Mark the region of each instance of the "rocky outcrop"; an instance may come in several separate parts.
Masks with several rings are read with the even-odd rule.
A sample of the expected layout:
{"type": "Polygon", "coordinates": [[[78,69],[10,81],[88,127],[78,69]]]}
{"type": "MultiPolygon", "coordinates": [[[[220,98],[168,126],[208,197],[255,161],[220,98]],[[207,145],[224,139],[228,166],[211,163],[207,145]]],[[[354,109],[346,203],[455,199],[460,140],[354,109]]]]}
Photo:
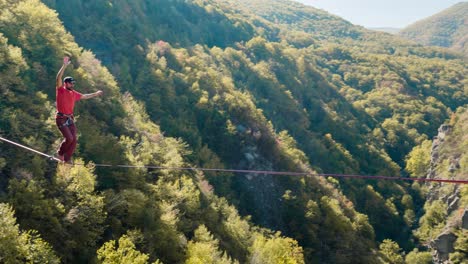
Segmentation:
{"type": "Polygon", "coordinates": [[[453,252],[454,252],[454,242],[456,241],[457,237],[452,233],[447,231],[441,234],[431,243],[431,247],[433,250],[433,258],[435,263],[446,263],[446,262],[449,258],[449,254],[453,252]]]}
{"type": "MultiPolygon", "coordinates": [[[[437,167],[439,163],[440,155],[440,149],[447,135],[451,130],[451,126],[444,124],[438,129],[438,135],[434,137],[431,149],[431,155],[430,166],[427,173],[427,178],[432,179],[436,178],[437,174],[437,167]]],[[[428,201],[432,201],[437,199],[441,199],[438,189],[439,189],[439,186],[431,184],[429,186],[429,192],[428,201]]]]}
{"type": "Polygon", "coordinates": [[[465,209],[462,217],[462,221],[461,225],[463,229],[467,229],[468,231],[468,210],[466,209],[465,209]]]}
{"type": "MultiPolygon", "coordinates": [[[[255,221],[263,226],[274,229],[284,229],[284,225],[281,213],[281,198],[284,192],[283,188],[278,184],[274,177],[261,173],[255,173],[251,173],[243,174],[243,177],[237,177],[235,180],[237,186],[241,187],[243,200],[241,202],[245,203],[241,208],[248,208],[249,213],[255,221]]],[[[263,137],[262,132],[258,128],[240,124],[236,126],[237,133],[243,137],[247,145],[241,148],[243,156],[237,167],[247,170],[260,171],[269,171],[274,170],[272,162],[265,158],[259,150],[256,144],[263,137]]]]}
{"type": "Polygon", "coordinates": [[[433,179],[436,175],[436,167],[438,163],[440,156],[440,147],[443,142],[452,129],[450,125],[444,124],[438,129],[438,136],[434,137],[432,146],[431,151],[431,160],[430,167],[428,173],[428,177],[433,179]]]}
{"type": "MultiPolygon", "coordinates": [[[[440,177],[441,169],[439,166],[448,160],[448,172],[452,175],[456,174],[459,169],[460,171],[460,156],[450,156],[446,150],[447,146],[444,146],[444,143],[450,141],[449,137],[453,128],[449,125],[443,124],[438,130],[438,135],[434,138],[431,150],[431,160],[428,172],[427,177],[432,179],[435,178],[440,177]]],[[[457,235],[453,232],[458,228],[468,228],[468,214],[465,208],[463,216],[461,214],[457,214],[456,220],[452,220],[446,226],[443,232],[441,233],[427,245],[432,249],[433,259],[434,263],[450,263],[449,258],[449,254],[455,252],[454,244],[457,239],[457,235]]],[[[429,202],[437,200],[442,201],[447,205],[447,215],[450,215],[455,212],[460,210],[460,186],[455,185],[448,193],[446,187],[444,190],[444,184],[428,184],[429,190],[429,194],[427,200],[429,202]]]]}

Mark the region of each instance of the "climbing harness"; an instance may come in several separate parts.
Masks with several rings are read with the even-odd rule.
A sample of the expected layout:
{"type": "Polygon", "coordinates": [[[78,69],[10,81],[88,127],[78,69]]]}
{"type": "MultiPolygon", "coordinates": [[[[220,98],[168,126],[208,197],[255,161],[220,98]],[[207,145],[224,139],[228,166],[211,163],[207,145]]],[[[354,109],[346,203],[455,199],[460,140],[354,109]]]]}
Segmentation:
{"type": "Polygon", "coordinates": [[[65,117],[67,118],[65,122],[63,124],[59,125],[59,128],[61,128],[65,126],[69,127],[70,126],[74,124],[74,118],[72,114],[71,115],[65,114],[59,112],[58,111],[56,115],[60,117],[65,117]]]}

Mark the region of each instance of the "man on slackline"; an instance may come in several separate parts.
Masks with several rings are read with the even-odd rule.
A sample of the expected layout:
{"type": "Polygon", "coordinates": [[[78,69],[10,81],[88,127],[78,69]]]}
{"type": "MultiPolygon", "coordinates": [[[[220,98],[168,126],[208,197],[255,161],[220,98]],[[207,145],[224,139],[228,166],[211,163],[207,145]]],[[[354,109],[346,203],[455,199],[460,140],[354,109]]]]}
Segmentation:
{"type": "Polygon", "coordinates": [[[59,149],[57,151],[57,158],[61,161],[69,164],[73,164],[71,158],[75,150],[77,142],[76,136],[77,132],[74,122],[74,118],[73,114],[75,102],[84,99],[89,99],[103,94],[104,93],[100,90],[94,93],[86,94],[82,94],[74,90],[75,80],[71,77],[64,77],[62,83],[62,77],[65,70],[71,62],[69,57],[64,57],[63,64],[58,73],[56,79],[56,105],[57,109],[56,118],[56,123],[64,138],[60,145],[59,149]]]}

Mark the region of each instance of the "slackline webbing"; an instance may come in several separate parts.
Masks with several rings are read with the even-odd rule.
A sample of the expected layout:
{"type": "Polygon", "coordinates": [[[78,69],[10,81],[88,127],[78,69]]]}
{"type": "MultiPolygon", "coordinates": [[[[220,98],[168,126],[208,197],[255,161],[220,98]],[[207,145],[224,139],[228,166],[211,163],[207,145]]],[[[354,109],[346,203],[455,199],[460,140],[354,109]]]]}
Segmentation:
{"type": "MultiPolygon", "coordinates": [[[[94,164],[94,166],[99,167],[131,168],[140,168],[164,170],[175,170],[198,171],[224,172],[235,173],[269,175],[298,176],[334,177],[337,178],[354,178],[380,180],[390,180],[428,182],[450,183],[457,184],[468,184],[468,180],[441,179],[419,178],[411,178],[395,176],[395,177],[390,176],[372,175],[344,174],[315,173],[301,172],[279,171],[256,170],[234,169],[201,168],[193,167],[170,167],[164,166],[142,165],[125,165],[103,164],[94,164]]],[[[0,140],[43,156],[60,163],[61,161],[56,157],[44,153],[18,143],[6,139],[0,136],[0,140]]],[[[86,165],[76,163],[72,165],[86,165]]]]}

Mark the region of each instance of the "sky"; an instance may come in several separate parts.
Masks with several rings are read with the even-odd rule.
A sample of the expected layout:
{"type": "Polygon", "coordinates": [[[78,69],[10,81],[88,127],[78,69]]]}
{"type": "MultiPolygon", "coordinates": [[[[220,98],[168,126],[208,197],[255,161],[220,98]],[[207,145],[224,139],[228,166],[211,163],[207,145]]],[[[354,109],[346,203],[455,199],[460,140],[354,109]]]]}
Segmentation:
{"type": "Polygon", "coordinates": [[[459,0],[294,0],[321,9],[350,21],[351,23],[367,27],[382,27],[403,28],[419,20],[423,19],[439,12],[457,3],[467,1],[459,0]]]}

